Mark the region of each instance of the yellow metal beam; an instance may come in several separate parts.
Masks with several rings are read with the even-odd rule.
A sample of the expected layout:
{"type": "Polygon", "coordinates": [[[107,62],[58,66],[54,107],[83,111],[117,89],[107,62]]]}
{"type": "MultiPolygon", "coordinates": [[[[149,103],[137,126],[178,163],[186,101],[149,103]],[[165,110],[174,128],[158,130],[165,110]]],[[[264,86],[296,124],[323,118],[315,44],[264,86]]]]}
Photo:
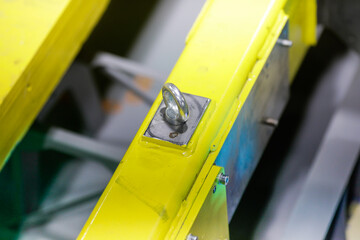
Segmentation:
{"type": "Polygon", "coordinates": [[[0,170],[4,164],[6,159],[16,144],[21,139],[71,62],[92,29],[105,9],[109,0],[18,0],[0,0],[0,131],[0,170]]]}
{"type": "Polygon", "coordinates": [[[292,47],[290,48],[289,53],[290,62],[289,63],[290,80],[293,80],[304,58],[309,46],[316,44],[316,30],[315,30],[317,22],[317,10],[316,1],[312,0],[305,0],[301,1],[295,0],[289,0],[285,8],[285,10],[289,16],[289,24],[290,26],[289,37],[294,43],[292,47]]]}
{"type": "MultiPolygon", "coordinates": [[[[157,98],[124,157],[80,234],[78,239],[175,239],[184,237],[184,227],[192,208],[203,188],[205,180],[209,174],[215,160],[230,130],[285,24],[291,15],[292,4],[303,4],[310,1],[315,4],[315,0],[298,1],[274,0],[208,0],[188,36],[185,48],[167,81],[175,84],[183,92],[210,98],[211,102],[189,143],[187,146],[179,146],[159,140],[143,136],[162,99],[161,93],[157,98]]],[[[315,35],[315,22],[302,27],[315,35]]],[[[304,39],[298,38],[294,44],[304,39]]]]}

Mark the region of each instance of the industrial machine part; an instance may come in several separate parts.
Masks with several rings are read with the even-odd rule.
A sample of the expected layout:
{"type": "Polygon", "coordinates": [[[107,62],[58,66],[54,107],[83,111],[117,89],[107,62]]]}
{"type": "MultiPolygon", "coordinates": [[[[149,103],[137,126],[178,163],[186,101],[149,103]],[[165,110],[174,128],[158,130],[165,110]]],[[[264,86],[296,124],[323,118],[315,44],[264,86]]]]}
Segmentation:
{"type": "MultiPolygon", "coordinates": [[[[209,239],[228,239],[228,229],[227,225],[266,144],[271,134],[288,96],[287,90],[309,46],[316,42],[316,2],[312,0],[301,1],[297,0],[254,1],[240,0],[213,0],[206,3],[188,36],[184,50],[167,81],[175,85],[185,93],[211,100],[196,124],[187,140],[176,142],[175,138],[181,136],[182,131],[171,132],[163,126],[174,127],[160,114],[165,107],[162,96],[158,96],[124,157],[80,234],[79,239],[119,238],[130,239],[184,239],[188,238],[209,239]],[[231,179],[225,189],[225,185],[214,185],[222,166],[231,179]],[[155,128],[154,121],[163,127],[155,128]],[[211,194],[218,194],[222,197],[216,198],[211,194]],[[228,209],[228,214],[220,209],[228,209]]],[[[190,113],[186,124],[190,124],[193,111],[188,97],[184,94],[190,113]]]]}
{"type": "MultiPolygon", "coordinates": [[[[188,36],[185,50],[157,98],[137,86],[132,80],[139,70],[135,64],[109,54],[101,54],[94,60],[94,66],[104,75],[119,82],[149,104],[154,103],[148,115],[81,233],[78,239],[186,239],[190,240],[209,239],[229,239],[228,222],[233,215],[270,137],[279,123],[280,116],[289,97],[289,86],[309,46],[315,44],[316,0],[208,0],[188,36]]],[[[28,1],[0,1],[0,9],[14,14],[1,16],[1,21],[6,28],[0,28],[0,34],[5,36],[2,44],[10,47],[2,49],[0,60],[4,67],[1,72],[0,106],[0,169],[11,150],[27,129],[55,85],[106,6],[108,1],[56,0],[50,2],[28,1]]],[[[328,233],[333,214],[338,207],[345,208],[346,194],[344,189],[354,168],[359,152],[359,80],[351,86],[346,100],[336,111],[293,211],[283,239],[322,239],[328,233]]],[[[124,154],[126,148],[117,148],[87,137],[61,129],[52,127],[46,136],[41,134],[41,141],[27,145],[39,149],[51,149],[79,157],[95,159],[109,166],[118,163],[124,154]]],[[[353,0],[339,1],[319,0],[321,22],[334,31],[350,46],[359,51],[358,13],[359,3],[353,0]]],[[[68,207],[98,196],[99,190],[86,196],[30,215],[30,222],[37,224],[68,207]]],[[[39,133],[29,132],[23,147],[39,137],[39,133]]],[[[19,167],[22,153],[18,150],[14,155],[15,164],[19,167]]],[[[14,213],[9,220],[10,225],[19,220],[14,213]]],[[[14,181],[10,188],[20,188],[22,183],[14,181]]],[[[135,55],[141,54],[142,48],[135,50],[135,55]]],[[[93,104],[100,110],[100,100],[93,104]]],[[[88,129],[94,128],[89,122],[88,129]]]]}

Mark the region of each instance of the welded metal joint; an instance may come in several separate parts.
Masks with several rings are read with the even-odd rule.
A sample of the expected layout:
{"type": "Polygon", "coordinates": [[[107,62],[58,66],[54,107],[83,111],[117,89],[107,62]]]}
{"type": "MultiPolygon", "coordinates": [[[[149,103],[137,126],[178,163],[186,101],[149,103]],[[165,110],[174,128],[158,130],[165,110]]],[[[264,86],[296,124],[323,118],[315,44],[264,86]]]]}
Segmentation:
{"type": "Polygon", "coordinates": [[[229,181],[229,176],[222,173],[220,173],[217,178],[218,182],[223,185],[227,186],[227,185],[229,181]]]}
{"type": "Polygon", "coordinates": [[[162,89],[162,94],[164,102],[166,106],[165,113],[165,117],[166,121],[173,125],[179,125],[184,123],[188,120],[189,116],[189,110],[188,105],[185,99],[185,98],[181,92],[174,84],[170,83],[165,83],[162,89]]]}

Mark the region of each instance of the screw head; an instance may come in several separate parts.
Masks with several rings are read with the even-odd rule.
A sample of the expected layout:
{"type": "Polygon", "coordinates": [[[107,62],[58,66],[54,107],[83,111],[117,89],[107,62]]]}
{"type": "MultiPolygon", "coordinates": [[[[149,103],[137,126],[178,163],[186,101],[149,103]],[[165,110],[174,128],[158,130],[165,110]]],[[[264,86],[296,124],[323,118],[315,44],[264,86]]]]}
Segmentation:
{"type": "Polygon", "coordinates": [[[229,176],[222,173],[220,173],[217,178],[219,183],[225,185],[226,187],[229,181],[229,176]]]}
{"type": "Polygon", "coordinates": [[[278,120],[273,118],[266,118],[261,122],[264,124],[269,126],[276,127],[278,126],[278,120]]]}
{"type": "Polygon", "coordinates": [[[292,41],[287,39],[283,39],[279,38],[277,41],[277,43],[281,45],[282,46],[286,47],[290,47],[294,44],[293,43],[292,41]]]}
{"type": "Polygon", "coordinates": [[[186,240],[198,240],[198,237],[191,234],[191,233],[187,236],[186,240]]]}

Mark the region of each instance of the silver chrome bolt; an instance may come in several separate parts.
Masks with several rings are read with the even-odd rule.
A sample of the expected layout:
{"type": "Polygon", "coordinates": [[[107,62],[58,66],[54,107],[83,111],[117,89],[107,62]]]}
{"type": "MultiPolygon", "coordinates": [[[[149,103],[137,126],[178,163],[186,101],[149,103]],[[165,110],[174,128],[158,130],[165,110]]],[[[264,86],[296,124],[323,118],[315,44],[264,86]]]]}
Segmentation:
{"type": "Polygon", "coordinates": [[[227,185],[229,181],[229,176],[222,173],[220,173],[217,178],[218,182],[226,186],[227,186],[227,185]]]}
{"type": "Polygon", "coordinates": [[[279,38],[277,41],[277,43],[281,45],[282,46],[286,47],[290,47],[294,44],[293,43],[292,41],[287,39],[283,39],[279,38]]]}
{"type": "Polygon", "coordinates": [[[278,120],[276,119],[270,118],[266,118],[261,122],[264,124],[269,126],[276,127],[278,126],[278,120]]]}
{"type": "Polygon", "coordinates": [[[162,89],[162,93],[164,102],[166,106],[165,113],[165,117],[166,121],[173,125],[179,125],[184,123],[188,120],[189,116],[189,111],[188,106],[184,97],[180,90],[173,84],[171,83],[165,83],[162,89]]]}
{"type": "Polygon", "coordinates": [[[198,240],[198,237],[191,234],[191,233],[187,236],[186,240],[198,240]]]}

